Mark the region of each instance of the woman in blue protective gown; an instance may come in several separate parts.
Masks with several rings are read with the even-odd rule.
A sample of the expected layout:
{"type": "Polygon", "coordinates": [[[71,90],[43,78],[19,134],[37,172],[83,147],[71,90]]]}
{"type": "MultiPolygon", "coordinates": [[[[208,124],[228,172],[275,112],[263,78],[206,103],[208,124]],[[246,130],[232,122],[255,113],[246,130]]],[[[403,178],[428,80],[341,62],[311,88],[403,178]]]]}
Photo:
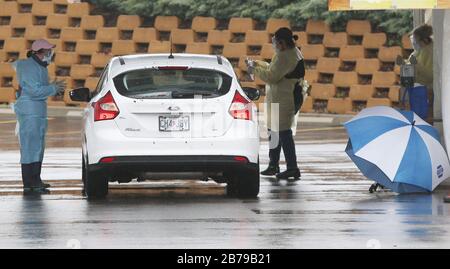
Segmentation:
{"type": "Polygon", "coordinates": [[[14,65],[16,69],[19,86],[19,90],[17,94],[17,100],[14,106],[14,110],[18,121],[18,133],[20,145],[22,176],[24,191],[39,192],[45,191],[51,185],[43,183],[40,177],[45,145],[45,137],[47,129],[47,98],[63,92],[65,87],[65,82],[61,81],[57,81],[49,82],[47,66],[51,61],[55,46],[45,40],[41,39],[33,42],[31,49],[27,55],[27,59],[17,61],[14,65]]]}

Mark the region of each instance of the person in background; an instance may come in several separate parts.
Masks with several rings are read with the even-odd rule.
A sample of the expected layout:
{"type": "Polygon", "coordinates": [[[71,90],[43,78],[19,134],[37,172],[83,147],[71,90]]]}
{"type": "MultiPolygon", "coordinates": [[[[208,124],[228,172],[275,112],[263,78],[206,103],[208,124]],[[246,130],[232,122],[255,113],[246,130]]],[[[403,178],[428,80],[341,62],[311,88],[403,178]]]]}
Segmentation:
{"type": "Polygon", "coordinates": [[[295,145],[292,128],[296,126],[296,115],[300,108],[303,98],[301,87],[301,83],[305,74],[304,60],[300,50],[296,47],[295,42],[298,38],[290,29],[284,27],[277,30],[272,40],[272,43],[275,53],[270,64],[263,61],[255,61],[253,65],[248,65],[249,71],[262,80],[267,83],[265,103],[265,109],[266,121],[269,133],[269,145],[270,149],[269,154],[270,160],[269,167],[260,174],[268,176],[276,175],[277,179],[291,179],[298,180],[301,175],[297,162],[295,145]],[[287,165],[287,170],[280,173],[279,164],[281,149],[283,150],[287,165]],[[273,115],[272,110],[277,108],[273,105],[278,105],[278,115],[273,115]]]}
{"type": "Polygon", "coordinates": [[[411,55],[415,56],[417,60],[416,69],[416,75],[415,82],[425,86],[427,88],[428,104],[428,115],[426,120],[431,124],[433,123],[433,103],[434,99],[433,88],[433,42],[432,38],[433,32],[432,27],[426,24],[424,24],[414,29],[411,37],[411,41],[414,51],[411,55]]]}
{"type": "Polygon", "coordinates": [[[30,50],[27,54],[28,59],[20,60],[14,63],[19,84],[19,90],[17,94],[17,100],[14,106],[14,110],[17,120],[16,132],[19,138],[20,146],[22,178],[23,182],[24,192],[44,192],[51,186],[43,182],[40,175],[41,171],[45,145],[45,137],[47,129],[47,98],[63,92],[65,87],[65,82],[56,80],[51,83],[49,81],[47,66],[51,63],[55,46],[43,39],[40,39],[33,42],[30,50]]]}

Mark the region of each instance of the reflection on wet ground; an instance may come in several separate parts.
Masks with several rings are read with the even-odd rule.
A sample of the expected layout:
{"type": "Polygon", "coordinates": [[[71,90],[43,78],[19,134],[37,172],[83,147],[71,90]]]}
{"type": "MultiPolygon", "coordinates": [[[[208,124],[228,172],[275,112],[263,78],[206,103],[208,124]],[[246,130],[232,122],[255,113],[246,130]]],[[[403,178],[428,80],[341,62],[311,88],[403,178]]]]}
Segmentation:
{"type": "MultiPolygon", "coordinates": [[[[299,132],[296,137],[298,154],[302,171],[302,181],[290,183],[267,177],[262,178],[260,196],[256,199],[241,200],[225,198],[225,184],[197,181],[158,181],[122,184],[111,184],[110,195],[103,201],[88,201],[82,196],[80,157],[77,129],[80,121],[55,119],[50,122],[49,133],[56,133],[55,139],[49,136],[43,177],[53,184],[49,195],[22,195],[17,150],[13,145],[14,137],[8,127],[0,128],[0,169],[0,247],[64,248],[69,247],[95,248],[99,247],[114,248],[128,247],[137,248],[365,248],[421,248],[450,248],[450,205],[442,202],[447,190],[441,189],[430,195],[399,195],[386,191],[371,194],[367,191],[371,183],[362,176],[344,153],[345,143],[345,132],[338,128],[321,131],[299,132]],[[62,125],[68,125],[67,129],[62,130],[62,125]]],[[[266,167],[268,160],[267,143],[263,141],[261,149],[261,167],[266,167]]]]}

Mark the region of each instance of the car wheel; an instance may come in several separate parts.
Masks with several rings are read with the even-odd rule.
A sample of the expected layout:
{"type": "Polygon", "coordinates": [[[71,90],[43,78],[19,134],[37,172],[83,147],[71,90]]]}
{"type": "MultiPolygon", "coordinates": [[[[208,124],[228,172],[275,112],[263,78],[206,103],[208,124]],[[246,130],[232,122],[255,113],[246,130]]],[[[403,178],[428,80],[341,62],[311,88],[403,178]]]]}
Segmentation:
{"type": "Polygon", "coordinates": [[[249,169],[235,173],[227,182],[226,193],[228,197],[249,198],[256,198],[259,193],[260,186],[259,163],[257,169],[249,169]]]}
{"type": "Polygon", "coordinates": [[[108,179],[99,172],[95,172],[89,171],[88,166],[83,157],[82,168],[82,177],[84,188],[84,193],[87,197],[89,199],[104,198],[108,193],[108,179]]]}

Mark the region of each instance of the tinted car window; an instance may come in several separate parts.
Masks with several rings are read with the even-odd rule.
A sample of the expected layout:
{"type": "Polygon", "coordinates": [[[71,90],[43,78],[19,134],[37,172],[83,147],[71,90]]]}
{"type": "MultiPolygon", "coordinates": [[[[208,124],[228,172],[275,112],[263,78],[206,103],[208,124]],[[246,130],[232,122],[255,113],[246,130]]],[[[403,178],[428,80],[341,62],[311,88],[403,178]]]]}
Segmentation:
{"type": "Polygon", "coordinates": [[[232,79],[229,75],[216,70],[193,68],[188,69],[184,68],[176,69],[168,68],[166,69],[141,69],[129,71],[116,76],[113,80],[116,88],[120,94],[128,97],[140,99],[150,99],[194,98],[197,96],[204,98],[214,98],[225,94],[230,90],[232,79]]]}

